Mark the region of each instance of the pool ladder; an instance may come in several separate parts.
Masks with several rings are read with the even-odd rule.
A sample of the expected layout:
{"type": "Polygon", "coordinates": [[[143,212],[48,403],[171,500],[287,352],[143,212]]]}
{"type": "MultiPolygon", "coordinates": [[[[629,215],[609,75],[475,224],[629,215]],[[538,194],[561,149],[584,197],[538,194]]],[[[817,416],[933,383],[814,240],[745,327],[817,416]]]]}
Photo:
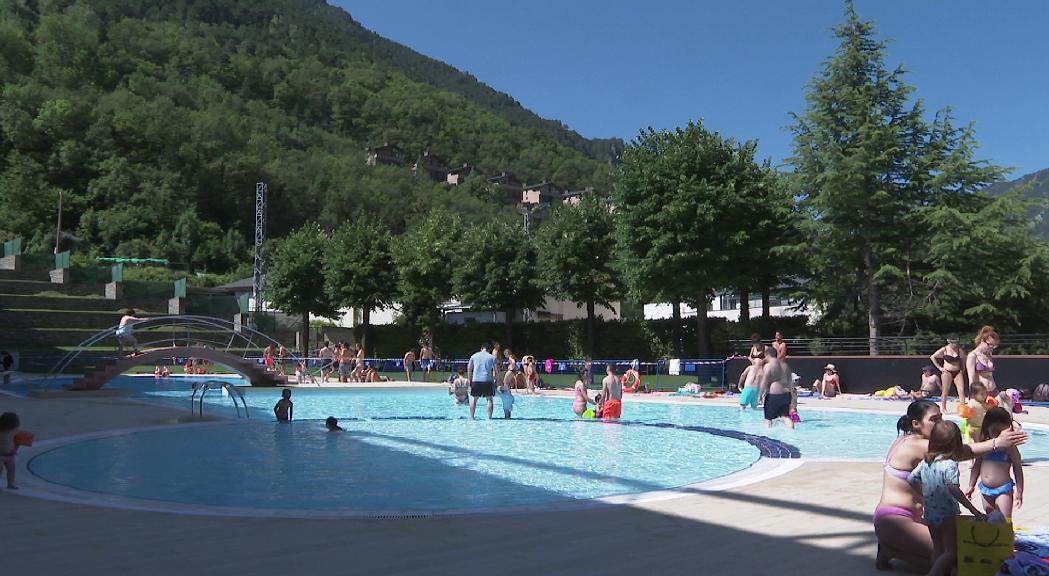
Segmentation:
{"type": "Polygon", "coordinates": [[[216,380],[207,380],[194,387],[193,393],[191,397],[191,412],[194,407],[194,402],[197,402],[197,411],[199,416],[203,417],[203,410],[206,393],[209,389],[225,389],[232,400],[238,417],[251,418],[243,391],[227,382],[216,380]],[[241,417],[241,407],[243,405],[244,415],[241,417]],[[197,394],[199,390],[201,397],[197,401],[197,394]]]}

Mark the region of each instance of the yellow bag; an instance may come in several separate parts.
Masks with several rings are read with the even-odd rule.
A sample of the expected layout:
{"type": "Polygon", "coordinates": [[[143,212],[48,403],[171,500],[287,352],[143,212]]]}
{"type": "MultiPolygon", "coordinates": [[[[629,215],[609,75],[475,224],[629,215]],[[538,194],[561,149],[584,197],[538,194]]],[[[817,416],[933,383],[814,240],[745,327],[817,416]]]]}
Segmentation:
{"type": "Polygon", "coordinates": [[[957,524],[958,576],[993,576],[997,574],[1002,563],[1014,553],[1014,535],[1012,522],[994,523],[981,522],[970,516],[958,516],[957,524]]]}

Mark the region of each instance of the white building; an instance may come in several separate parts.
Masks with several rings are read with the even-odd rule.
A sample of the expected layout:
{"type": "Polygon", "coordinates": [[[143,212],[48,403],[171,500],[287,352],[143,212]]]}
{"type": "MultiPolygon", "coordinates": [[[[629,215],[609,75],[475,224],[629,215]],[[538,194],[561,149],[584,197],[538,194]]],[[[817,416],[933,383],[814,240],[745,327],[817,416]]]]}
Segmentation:
{"type": "MultiPolygon", "coordinates": [[[[740,316],[739,296],[734,293],[718,293],[708,305],[708,317],[721,318],[734,322],[738,321],[740,316]]],[[[770,315],[774,317],[800,315],[808,315],[811,321],[814,317],[814,312],[804,307],[799,307],[796,303],[781,295],[774,292],[770,297],[770,315]]],[[[672,306],[668,303],[658,303],[644,305],[644,317],[649,320],[668,319],[672,317],[672,306]]],[[[749,301],[751,319],[762,314],[761,293],[751,294],[749,301]]],[[[683,318],[696,316],[696,309],[683,303],[680,310],[683,318]]]]}

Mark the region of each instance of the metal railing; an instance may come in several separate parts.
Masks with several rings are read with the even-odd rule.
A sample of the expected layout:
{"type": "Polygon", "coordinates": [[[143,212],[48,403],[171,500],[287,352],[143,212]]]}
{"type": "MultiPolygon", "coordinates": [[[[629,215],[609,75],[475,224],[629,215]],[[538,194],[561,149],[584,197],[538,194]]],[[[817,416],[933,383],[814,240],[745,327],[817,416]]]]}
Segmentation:
{"type": "Polygon", "coordinates": [[[194,383],[193,390],[190,402],[190,411],[193,412],[194,402],[197,401],[196,395],[199,390],[200,396],[198,403],[198,416],[203,418],[204,403],[207,391],[213,389],[224,389],[232,400],[236,411],[237,417],[241,417],[240,409],[242,404],[244,411],[244,418],[250,418],[249,409],[242,391],[228,382],[217,380],[207,380],[200,383],[194,383]],[[240,401],[238,404],[238,397],[240,401]]]}
{"type": "MultiPolygon", "coordinates": [[[[181,315],[152,317],[133,324],[133,331],[140,349],[167,347],[184,347],[197,346],[219,350],[231,355],[233,350],[242,350],[240,358],[252,359],[248,352],[272,345],[277,349],[281,344],[267,335],[245,326],[237,326],[231,322],[216,318],[204,316],[181,315]]],[[[56,362],[47,375],[37,387],[47,388],[52,386],[80,356],[94,346],[112,346],[116,344],[118,325],[93,334],[81,342],[56,362]]],[[[300,358],[289,352],[288,360],[298,363],[300,358]]]]}

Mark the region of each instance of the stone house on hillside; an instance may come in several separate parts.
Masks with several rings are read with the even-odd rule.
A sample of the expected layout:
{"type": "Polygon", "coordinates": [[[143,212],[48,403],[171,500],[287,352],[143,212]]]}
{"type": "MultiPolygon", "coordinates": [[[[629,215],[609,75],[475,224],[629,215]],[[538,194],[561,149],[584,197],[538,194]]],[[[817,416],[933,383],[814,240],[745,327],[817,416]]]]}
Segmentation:
{"type": "Polygon", "coordinates": [[[366,149],[368,153],[366,163],[368,166],[389,165],[402,166],[404,163],[404,155],[400,148],[395,145],[385,143],[381,146],[366,149]]]}
{"type": "Polygon", "coordinates": [[[524,187],[521,199],[521,204],[530,205],[555,205],[561,202],[563,192],[554,184],[550,182],[545,182],[524,187]]]}
{"type": "Polygon", "coordinates": [[[461,184],[468,178],[474,174],[475,170],[473,166],[469,164],[463,164],[461,167],[452,169],[448,171],[446,179],[447,184],[451,186],[456,186],[461,184]]]}
{"type": "Polygon", "coordinates": [[[418,176],[424,173],[434,181],[443,182],[447,181],[448,175],[448,168],[445,162],[439,157],[430,153],[429,151],[425,151],[422,155],[420,155],[412,167],[413,175],[418,176]]]}
{"type": "Polygon", "coordinates": [[[507,199],[516,204],[520,203],[522,198],[523,183],[511,174],[504,171],[498,175],[488,178],[489,184],[498,184],[503,192],[506,194],[507,199]]]}

